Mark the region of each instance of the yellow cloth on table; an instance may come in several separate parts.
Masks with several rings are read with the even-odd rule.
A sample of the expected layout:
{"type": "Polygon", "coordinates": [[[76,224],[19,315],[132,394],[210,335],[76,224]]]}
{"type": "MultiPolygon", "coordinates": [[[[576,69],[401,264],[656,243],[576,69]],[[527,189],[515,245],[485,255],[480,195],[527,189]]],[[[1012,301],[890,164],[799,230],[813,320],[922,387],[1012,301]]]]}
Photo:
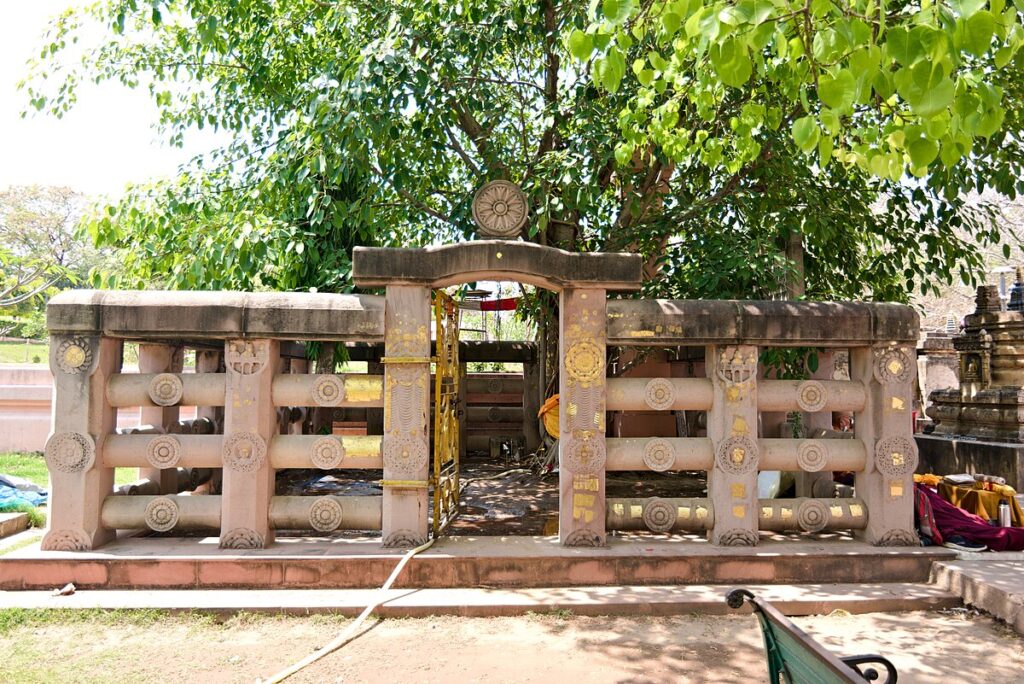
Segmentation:
{"type": "Polygon", "coordinates": [[[998,506],[1000,501],[1005,500],[1011,506],[1011,521],[1014,527],[1024,527],[1024,511],[1013,496],[1006,496],[996,491],[990,491],[968,487],[956,486],[942,482],[938,483],[938,492],[943,498],[960,508],[988,520],[998,520],[998,506]]]}

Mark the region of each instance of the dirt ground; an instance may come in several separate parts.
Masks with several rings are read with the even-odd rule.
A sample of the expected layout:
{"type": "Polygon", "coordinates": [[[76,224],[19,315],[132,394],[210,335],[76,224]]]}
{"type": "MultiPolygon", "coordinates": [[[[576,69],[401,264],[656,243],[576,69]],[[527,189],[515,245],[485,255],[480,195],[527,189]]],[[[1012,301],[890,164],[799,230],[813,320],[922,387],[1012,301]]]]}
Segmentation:
{"type": "MultiPolygon", "coordinates": [[[[515,618],[435,618],[369,621],[359,639],[292,678],[288,682],[574,682],[684,682],[745,683],[766,681],[762,639],[753,616],[645,618],[611,618],[540,615],[515,618]]],[[[223,621],[201,615],[124,614],[3,611],[0,616],[0,682],[252,682],[278,671],[325,643],[344,628],[348,620],[329,616],[283,617],[236,616],[223,621]]],[[[1024,639],[988,617],[962,611],[861,615],[835,614],[794,620],[837,654],[877,652],[889,656],[900,670],[900,683],[959,681],[964,678],[1008,684],[1024,682],[1024,639]]]]}

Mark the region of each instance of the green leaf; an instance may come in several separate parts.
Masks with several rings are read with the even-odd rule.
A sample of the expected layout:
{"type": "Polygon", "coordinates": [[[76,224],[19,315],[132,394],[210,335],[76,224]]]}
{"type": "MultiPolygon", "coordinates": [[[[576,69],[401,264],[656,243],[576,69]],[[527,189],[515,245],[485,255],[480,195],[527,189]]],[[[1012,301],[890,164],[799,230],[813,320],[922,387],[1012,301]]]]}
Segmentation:
{"type": "Polygon", "coordinates": [[[857,83],[849,70],[841,69],[834,75],[824,74],[819,78],[818,93],[820,100],[829,107],[840,112],[845,112],[851,109],[857,94],[857,83]]]}
{"type": "Polygon", "coordinates": [[[917,63],[914,67],[901,69],[896,75],[897,92],[910,106],[914,113],[924,117],[933,116],[947,107],[953,102],[955,91],[953,82],[946,77],[942,65],[924,61],[917,63]]]}
{"type": "Polygon", "coordinates": [[[986,5],[986,0],[950,0],[949,5],[962,17],[970,17],[986,5]]]}
{"type": "Polygon", "coordinates": [[[568,39],[568,48],[571,54],[579,61],[586,61],[590,56],[593,50],[593,40],[592,36],[578,29],[574,29],[568,39]]]}
{"type": "Polygon", "coordinates": [[[612,24],[617,25],[622,23],[629,19],[634,9],[634,0],[603,0],[602,5],[602,10],[605,17],[612,24]]]}
{"type": "Polygon", "coordinates": [[[713,67],[718,77],[727,85],[738,88],[746,84],[752,73],[752,63],[748,55],[746,45],[737,40],[729,38],[720,45],[712,45],[709,55],[713,67]]]}
{"type": "Polygon", "coordinates": [[[679,29],[681,24],[681,17],[677,14],[673,12],[667,12],[662,17],[662,25],[665,31],[669,36],[673,36],[679,29]]]}
{"type": "Polygon", "coordinates": [[[992,39],[996,29],[996,19],[992,14],[986,11],[978,11],[965,20],[958,20],[958,31],[961,35],[961,43],[966,50],[976,56],[981,56],[988,52],[991,46],[992,39]]]}
{"type": "Polygon", "coordinates": [[[795,144],[804,152],[809,152],[815,148],[818,142],[820,132],[815,119],[810,116],[806,116],[794,121],[792,128],[792,134],[795,144]]]}
{"type": "Polygon", "coordinates": [[[938,156],[939,152],[939,148],[936,142],[929,138],[918,138],[910,143],[907,148],[911,159],[912,165],[919,168],[928,167],[938,156]]]}

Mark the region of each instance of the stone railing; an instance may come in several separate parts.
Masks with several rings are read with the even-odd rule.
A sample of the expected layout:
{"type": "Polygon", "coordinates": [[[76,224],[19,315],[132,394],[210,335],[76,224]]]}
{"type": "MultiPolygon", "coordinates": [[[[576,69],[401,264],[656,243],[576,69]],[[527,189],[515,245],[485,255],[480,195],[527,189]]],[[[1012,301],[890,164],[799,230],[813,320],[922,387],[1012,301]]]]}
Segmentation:
{"type": "Polygon", "coordinates": [[[50,362],[55,381],[54,427],[44,451],[52,482],[50,528],[43,542],[43,549],[83,551],[110,541],[116,530],[148,529],[159,532],[218,531],[222,548],[261,548],[272,541],[275,529],[332,531],[337,529],[380,530],[382,526],[381,496],[275,496],[275,471],[284,468],[382,468],[381,436],[294,435],[302,407],[384,407],[382,375],[310,374],[304,358],[288,358],[281,349],[298,340],[381,342],[384,336],[384,298],[340,295],[73,291],[56,296],[47,309],[52,342],[50,362]],[[222,469],[221,495],[188,496],[177,494],[180,470],[222,469]],[[156,492],[149,495],[114,494],[114,468],[138,468],[156,492]],[[143,434],[115,434],[116,411],[129,407],[142,407],[143,434]],[[139,372],[121,372],[124,341],[139,341],[139,372]],[[180,406],[197,406],[197,419],[183,429],[178,419],[180,406]],[[183,349],[196,351],[196,373],[182,374],[183,349]]]}

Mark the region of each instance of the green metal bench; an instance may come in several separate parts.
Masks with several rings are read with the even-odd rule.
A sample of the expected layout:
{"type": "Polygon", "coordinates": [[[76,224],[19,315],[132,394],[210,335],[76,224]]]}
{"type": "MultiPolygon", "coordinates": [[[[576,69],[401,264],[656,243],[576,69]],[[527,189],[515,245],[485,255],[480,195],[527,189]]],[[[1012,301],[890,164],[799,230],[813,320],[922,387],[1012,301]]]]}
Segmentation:
{"type": "Polygon", "coordinates": [[[879,676],[878,670],[867,665],[883,666],[887,676],[883,684],[895,684],[897,680],[897,671],[890,661],[879,655],[865,655],[839,658],[828,651],[771,605],[744,589],[734,589],[727,594],[726,601],[731,608],[740,609],[746,600],[751,606],[759,621],[764,639],[770,683],[775,684],[781,681],[787,684],[807,684],[860,683],[877,680],[879,676]]]}

